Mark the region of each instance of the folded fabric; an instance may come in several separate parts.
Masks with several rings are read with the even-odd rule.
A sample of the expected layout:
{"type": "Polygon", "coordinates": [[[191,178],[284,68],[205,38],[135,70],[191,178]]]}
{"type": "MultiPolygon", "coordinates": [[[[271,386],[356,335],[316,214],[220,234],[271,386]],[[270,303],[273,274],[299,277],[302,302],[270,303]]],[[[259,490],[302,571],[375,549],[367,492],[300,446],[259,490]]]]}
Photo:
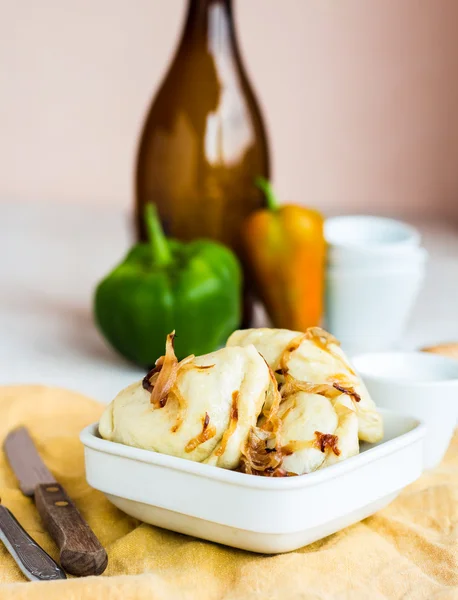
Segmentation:
{"type": "MultiPolygon", "coordinates": [[[[445,461],[435,470],[426,474],[403,492],[397,500],[374,516],[298,551],[278,556],[263,556],[221,546],[139,523],[113,507],[102,494],[90,488],[85,481],[83,451],[77,435],[84,426],[99,419],[105,407],[74,392],[39,386],[12,386],[0,388],[0,443],[10,430],[19,425],[28,427],[44,460],[57,479],[64,485],[108,552],[109,564],[104,576],[47,583],[28,583],[4,547],[0,543],[0,599],[29,600],[118,600],[222,600],[286,600],[298,598],[308,600],[370,600],[393,599],[456,600],[458,596],[458,434],[454,438],[445,461]]],[[[57,560],[58,555],[56,547],[44,529],[32,500],[23,496],[2,454],[0,460],[0,494],[2,502],[11,509],[28,532],[57,560]]]]}

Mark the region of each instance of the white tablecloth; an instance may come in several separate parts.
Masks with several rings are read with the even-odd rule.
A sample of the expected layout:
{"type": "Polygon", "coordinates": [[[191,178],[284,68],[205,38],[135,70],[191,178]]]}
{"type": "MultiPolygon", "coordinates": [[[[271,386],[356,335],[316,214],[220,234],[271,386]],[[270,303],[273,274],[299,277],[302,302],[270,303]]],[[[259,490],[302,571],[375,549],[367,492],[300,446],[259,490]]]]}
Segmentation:
{"type": "MultiPolygon", "coordinates": [[[[33,203],[29,204],[2,202],[0,209],[0,384],[21,383],[40,383],[62,386],[84,393],[102,401],[109,401],[123,387],[143,376],[143,372],[116,356],[107,346],[93,324],[92,313],[92,296],[95,285],[122,257],[134,237],[129,216],[118,209],[98,206],[33,203]]],[[[425,286],[413,313],[406,336],[402,343],[404,348],[413,348],[426,344],[458,339],[458,224],[447,223],[420,225],[425,245],[431,254],[425,286]]]]}

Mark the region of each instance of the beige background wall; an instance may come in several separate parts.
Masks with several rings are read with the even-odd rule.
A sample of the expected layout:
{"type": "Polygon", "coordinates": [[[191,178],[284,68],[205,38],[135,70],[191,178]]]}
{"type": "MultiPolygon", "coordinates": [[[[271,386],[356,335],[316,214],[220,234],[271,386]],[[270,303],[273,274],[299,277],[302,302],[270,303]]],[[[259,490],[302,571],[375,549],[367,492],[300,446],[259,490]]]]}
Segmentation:
{"type": "MultiPolygon", "coordinates": [[[[283,198],[310,203],[327,210],[360,210],[384,212],[419,212],[458,215],[458,0],[236,0],[236,15],[244,57],[266,114],[273,151],[275,184],[283,198]]],[[[129,206],[132,196],[132,168],[137,136],[147,105],[165,70],[181,26],[185,1],[177,0],[0,0],[0,199],[75,201],[129,206]]]]}

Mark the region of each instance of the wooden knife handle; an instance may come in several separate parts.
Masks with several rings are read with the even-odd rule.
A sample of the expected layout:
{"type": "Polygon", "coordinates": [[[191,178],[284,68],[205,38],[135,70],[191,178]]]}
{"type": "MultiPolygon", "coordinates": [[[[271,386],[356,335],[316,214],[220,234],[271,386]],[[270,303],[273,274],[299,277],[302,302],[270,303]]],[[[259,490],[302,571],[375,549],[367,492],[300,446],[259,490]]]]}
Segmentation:
{"type": "Polygon", "coordinates": [[[0,538],[14,559],[21,570],[28,579],[32,581],[46,581],[62,579],[66,579],[65,573],[59,566],[27,533],[19,523],[11,512],[4,506],[0,506],[0,538]]]}
{"type": "Polygon", "coordinates": [[[108,560],[106,552],[61,485],[56,483],[38,485],[35,489],[35,502],[39,513],[47,529],[60,550],[60,562],[66,571],[77,576],[99,575],[105,570],[108,560]]]}

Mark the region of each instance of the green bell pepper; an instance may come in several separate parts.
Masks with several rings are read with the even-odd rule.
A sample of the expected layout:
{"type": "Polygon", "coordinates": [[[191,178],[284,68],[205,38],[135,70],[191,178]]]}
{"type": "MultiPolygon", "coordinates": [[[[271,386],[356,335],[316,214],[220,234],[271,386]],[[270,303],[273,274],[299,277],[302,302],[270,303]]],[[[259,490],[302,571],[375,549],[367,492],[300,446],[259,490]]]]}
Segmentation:
{"type": "Polygon", "coordinates": [[[241,267],[236,257],[230,249],[214,241],[200,240],[185,243],[165,237],[154,205],[148,204],[146,210],[146,219],[149,241],[135,245],[120,264],[99,284],[95,292],[94,307],[96,321],[101,331],[112,346],[126,358],[143,367],[149,368],[164,352],[164,345],[167,334],[176,329],[175,349],[179,360],[191,354],[200,355],[210,352],[224,344],[228,336],[241,324],[241,267]]]}

